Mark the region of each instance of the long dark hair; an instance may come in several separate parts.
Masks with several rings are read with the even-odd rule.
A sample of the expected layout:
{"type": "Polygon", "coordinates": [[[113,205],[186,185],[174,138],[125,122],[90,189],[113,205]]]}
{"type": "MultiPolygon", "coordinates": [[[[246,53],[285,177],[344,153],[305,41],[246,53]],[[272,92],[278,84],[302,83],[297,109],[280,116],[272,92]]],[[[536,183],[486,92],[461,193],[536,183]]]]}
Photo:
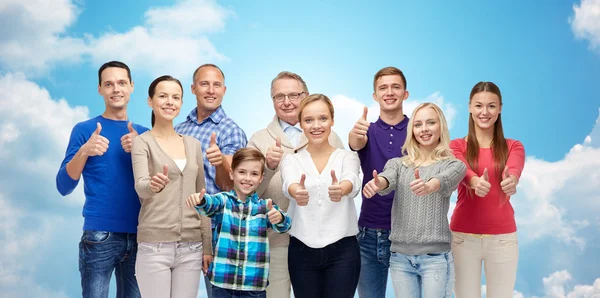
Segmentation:
{"type": "MultiPolygon", "coordinates": [[[[161,82],[166,81],[172,81],[177,83],[180,87],[182,91],[182,99],[183,97],[183,88],[181,82],[177,79],[169,75],[164,75],[155,79],[150,85],[148,90],[148,94],[149,98],[153,97],[155,93],[157,85],[161,82]]],[[[151,118],[151,123],[152,127],[154,126],[155,122],[155,118],[154,111],[152,111],[151,118]]]]}
{"type": "MultiPolygon", "coordinates": [[[[495,172],[500,177],[502,177],[502,173],[507,161],[508,155],[508,146],[504,136],[501,118],[501,114],[499,114],[494,126],[493,138],[491,146],[492,150],[495,172]]],[[[471,168],[477,171],[478,167],[478,163],[479,143],[478,144],[475,128],[475,124],[471,114],[470,113],[468,131],[466,155],[466,160],[471,168]]],[[[498,96],[500,106],[502,106],[502,96],[499,87],[492,82],[479,82],[471,89],[469,104],[470,104],[475,94],[482,92],[489,92],[498,96]]]]}

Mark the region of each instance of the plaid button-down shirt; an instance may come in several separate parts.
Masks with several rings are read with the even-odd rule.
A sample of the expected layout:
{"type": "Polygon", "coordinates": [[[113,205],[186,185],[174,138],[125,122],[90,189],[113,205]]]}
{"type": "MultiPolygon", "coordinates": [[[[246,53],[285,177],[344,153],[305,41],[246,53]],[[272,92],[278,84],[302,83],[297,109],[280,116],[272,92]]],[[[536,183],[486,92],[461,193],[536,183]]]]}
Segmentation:
{"type": "Polygon", "coordinates": [[[211,283],[221,288],[244,291],[264,291],[268,285],[269,265],[270,256],[267,229],[271,228],[279,233],[285,233],[291,228],[291,218],[274,203],[272,207],[282,213],[283,219],[281,223],[273,225],[268,218],[267,201],[259,198],[256,193],[249,195],[244,203],[236,197],[236,193],[233,190],[229,192],[223,192],[213,195],[205,194],[203,205],[195,206],[199,213],[211,217],[222,213],[222,223],[218,233],[217,245],[212,249],[215,253],[214,258],[208,273],[211,283]]]}
{"type": "MultiPolygon", "coordinates": [[[[247,143],[247,139],[243,130],[230,118],[226,115],[221,105],[209,116],[200,122],[197,116],[197,107],[193,109],[187,117],[185,121],[175,126],[175,131],[180,134],[194,137],[200,141],[202,150],[204,154],[204,169],[207,194],[214,194],[222,191],[217,185],[215,180],[216,172],[216,168],[210,164],[206,155],[206,151],[209,146],[212,132],[216,132],[216,141],[222,154],[231,156],[239,149],[246,147],[247,143]]],[[[211,224],[213,232],[213,247],[215,246],[217,236],[215,230],[221,218],[216,217],[211,219],[211,224]]]]}

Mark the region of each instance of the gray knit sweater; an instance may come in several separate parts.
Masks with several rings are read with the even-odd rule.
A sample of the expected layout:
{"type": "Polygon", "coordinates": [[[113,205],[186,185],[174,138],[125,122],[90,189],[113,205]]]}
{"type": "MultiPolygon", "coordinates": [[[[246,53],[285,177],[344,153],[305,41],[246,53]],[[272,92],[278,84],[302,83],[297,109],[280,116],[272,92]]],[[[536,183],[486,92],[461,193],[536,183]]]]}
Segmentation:
{"type": "Polygon", "coordinates": [[[447,159],[425,166],[418,167],[420,178],[424,181],[428,181],[433,178],[437,178],[440,182],[440,190],[425,196],[417,196],[410,191],[410,184],[415,178],[414,172],[416,168],[403,165],[399,158],[393,158],[387,162],[380,176],[386,178],[389,183],[387,188],[379,192],[382,196],[396,190],[392,210],[392,224],[390,237],[391,243],[391,251],[407,255],[419,255],[433,253],[441,253],[450,250],[452,237],[448,222],[449,199],[452,193],[465,176],[466,170],[464,163],[457,159],[447,159]]]}

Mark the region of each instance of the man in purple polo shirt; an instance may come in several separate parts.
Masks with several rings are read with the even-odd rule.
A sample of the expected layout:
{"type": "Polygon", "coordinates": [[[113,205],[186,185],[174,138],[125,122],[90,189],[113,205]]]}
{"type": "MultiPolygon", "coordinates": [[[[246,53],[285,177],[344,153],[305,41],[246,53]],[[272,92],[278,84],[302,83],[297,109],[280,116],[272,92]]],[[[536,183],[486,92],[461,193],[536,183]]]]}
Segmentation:
{"type": "MultiPolygon", "coordinates": [[[[389,159],[402,156],[401,149],[406,139],[407,131],[408,117],[403,114],[403,101],[409,97],[409,93],[406,89],[406,80],[402,71],[394,67],[385,67],[377,72],[374,77],[373,87],[374,87],[373,99],[379,103],[380,109],[380,115],[377,121],[373,123],[367,122],[366,118],[368,110],[365,106],[363,115],[355,124],[349,135],[349,147],[358,153],[361,163],[361,167],[364,175],[362,185],[373,179],[372,170],[383,171],[384,165],[389,159]]],[[[376,298],[385,297],[389,265],[391,243],[389,237],[391,226],[391,211],[394,195],[393,190],[390,194],[383,196],[377,194],[371,199],[363,199],[359,221],[359,234],[357,235],[361,252],[361,270],[358,287],[359,298],[376,298]]]]}

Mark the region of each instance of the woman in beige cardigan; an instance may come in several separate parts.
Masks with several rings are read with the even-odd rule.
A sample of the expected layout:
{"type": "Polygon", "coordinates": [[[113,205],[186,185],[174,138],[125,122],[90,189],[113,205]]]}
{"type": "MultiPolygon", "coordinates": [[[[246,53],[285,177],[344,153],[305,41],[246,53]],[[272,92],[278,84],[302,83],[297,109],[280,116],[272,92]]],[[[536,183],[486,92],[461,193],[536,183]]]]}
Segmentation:
{"type": "Polygon", "coordinates": [[[138,244],[138,251],[136,263],[136,276],[141,294],[144,298],[151,297],[196,297],[202,271],[206,272],[209,264],[212,260],[211,229],[210,219],[199,215],[196,211],[185,206],[185,201],[188,196],[205,188],[202,151],[199,141],[192,137],[177,134],[174,129],[173,120],[179,114],[182,103],[183,91],[180,81],[170,76],[161,76],[150,84],[148,103],[152,110],[152,129],[135,138],[132,147],[132,160],[135,179],[135,188],[141,200],[137,238],[138,244]]]}

